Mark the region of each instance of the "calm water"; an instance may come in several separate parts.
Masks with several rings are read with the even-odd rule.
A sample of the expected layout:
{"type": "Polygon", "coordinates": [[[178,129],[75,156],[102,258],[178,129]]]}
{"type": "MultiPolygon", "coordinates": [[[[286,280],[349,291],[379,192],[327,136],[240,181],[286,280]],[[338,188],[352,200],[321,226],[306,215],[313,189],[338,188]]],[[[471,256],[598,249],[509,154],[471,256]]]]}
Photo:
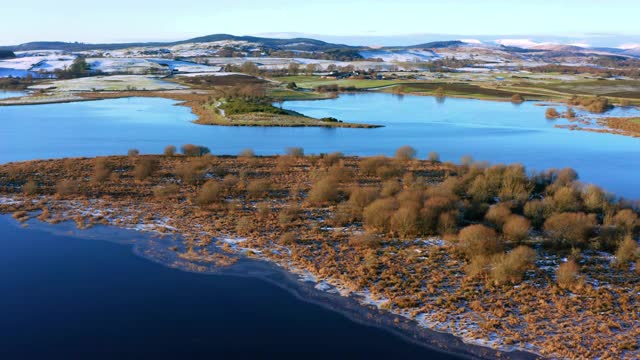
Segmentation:
{"type": "Polygon", "coordinates": [[[246,358],[321,359],[346,358],[352,359],[391,358],[454,359],[454,357],[412,344],[377,328],[358,324],[335,312],[300,300],[288,292],[261,279],[246,277],[195,274],[165,267],[134,255],[129,246],[18,227],[8,216],[0,216],[0,324],[0,359],[114,359],[246,358]]]}
{"type": "Polygon", "coordinates": [[[26,95],[26,92],[18,91],[9,91],[1,90],[0,88],[0,99],[10,98],[15,97],[26,95]]]}
{"type": "MultiPolygon", "coordinates": [[[[200,126],[189,122],[195,118],[186,107],[172,106],[175,102],[164,99],[137,98],[63,104],[10,107],[0,107],[0,162],[56,157],[125,154],[129,148],[138,148],[144,153],[159,153],[168,144],[196,143],[210,147],[215,154],[235,154],[245,148],[252,148],[259,154],[281,153],[287,146],[303,146],[308,153],[341,151],[347,154],[361,155],[392,154],[401,145],[411,145],[417,148],[421,157],[426,157],[429,151],[439,151],[443,160],[459,160],[461,156],[470,154],[476,159],[508,163],[521,162],[531,169],[544,169],[554,167],[574,167],[584,181],[595,183],[626,197],[640,199],[640,189],[637,185],[637,178],[640,173],[640,139],[613,135],[574,131],[554,128],[557,122],[545,120],[545,108],[529,103],[519,104],[461,99],[448,99],[441,103],[430,97],[371,94],[345,95],[333,100],[286,102],[284,107],[317,117],[332,116],[349,121],[381,124],[387,127],[376,129],[273,128],[200,126]]],[[[613,115],[634,114],[638,110],[617,110],[613,115]]]]}

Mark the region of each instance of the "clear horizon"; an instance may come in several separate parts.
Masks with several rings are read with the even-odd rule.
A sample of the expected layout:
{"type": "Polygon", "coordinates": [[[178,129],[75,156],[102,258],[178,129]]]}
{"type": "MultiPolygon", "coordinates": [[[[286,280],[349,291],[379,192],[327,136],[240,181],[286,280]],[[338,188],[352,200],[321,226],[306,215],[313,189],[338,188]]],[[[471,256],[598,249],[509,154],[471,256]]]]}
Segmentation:
{"type": "MultiPolygon", "coordinates": [[[[562,39],[566,42],[601,41],[604,37],[613,46],[640,41],[640,31],[636,25],[640,4],[634,1],[612,0],[605,4],[592,0],[539,1],[523,5],[505,5],[504,1],[489,0],[482,3],[466,0],[443,4],[430,1],[400,0],[393,3],[378,1],[350,1],[326,0],[321,3],[302,3],[290,0],[272,0],[268,6],[257,0],[236,1],[232,4],[220,1],[191,0],[188,5],[180,7],[165,0],[144,3],[121,0],[111,0],[108,6],[87,6],[86,2],[78,0],[60,0],[56,2],[33,0],[29,4],[13,3],[2,6],[7,14],[29,14],[27,22],[23,16],[7,16],[0,25],[0,45],[13,45],[34,41],[60,41],[94,43],[109,43],[180,40],[217,33],[240,35],[312,35],[323,40],[342,39],[346,42],[369,40],[396,42],[403,38],[412,39],[452,36],[521,38],[562,39]]],[[[374,41],[364,45],[374,45],[374,41]]]]}

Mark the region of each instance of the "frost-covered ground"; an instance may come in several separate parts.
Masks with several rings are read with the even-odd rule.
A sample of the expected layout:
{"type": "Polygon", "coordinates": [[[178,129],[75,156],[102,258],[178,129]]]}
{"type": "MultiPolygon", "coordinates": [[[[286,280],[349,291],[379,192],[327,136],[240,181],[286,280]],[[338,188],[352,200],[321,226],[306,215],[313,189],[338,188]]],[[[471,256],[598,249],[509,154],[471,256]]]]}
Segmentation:
{"type": "Polygon", "coordinates": [[[30,89],[35,90],[48,89],[65,92],[82,91],[114,91],[137,90],[175,90],[186,89],[187,87],[171,82],[169,82],[157,77],[140,75],[114,75],[112,76],[101,76],[81,78],[65,80],[58,80],[45,84],[33,85],[30,89]]]}

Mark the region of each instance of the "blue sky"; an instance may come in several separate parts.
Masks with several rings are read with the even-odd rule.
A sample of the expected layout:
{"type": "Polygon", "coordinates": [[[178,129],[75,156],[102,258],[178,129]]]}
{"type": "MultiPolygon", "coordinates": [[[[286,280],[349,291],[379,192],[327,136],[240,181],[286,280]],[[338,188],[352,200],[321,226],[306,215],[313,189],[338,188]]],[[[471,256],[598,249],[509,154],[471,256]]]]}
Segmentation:
{"type": "Polygon", "coordinates": [[[6,45],[38,40],[52,40],[94,42],[110,42],[172,40],[217,33],[241,35],[301,33],[332,36],[373,37],[415,34],[459,34],[463,36],[507,36],[562,35],[577,39],[587,38],[597,34],[636,36],[640,34],[638,22],[640,11],[640,1],[634,0],[538,0],[532,1],[460,0],[397,0],[393,1],[333,0],[316,1],[306,0],[240,0],[230,1],[210,0],[156,1],[122,0],[89,1],[85,0],[10,0],[1,5],[0,44],[6,45]]]}

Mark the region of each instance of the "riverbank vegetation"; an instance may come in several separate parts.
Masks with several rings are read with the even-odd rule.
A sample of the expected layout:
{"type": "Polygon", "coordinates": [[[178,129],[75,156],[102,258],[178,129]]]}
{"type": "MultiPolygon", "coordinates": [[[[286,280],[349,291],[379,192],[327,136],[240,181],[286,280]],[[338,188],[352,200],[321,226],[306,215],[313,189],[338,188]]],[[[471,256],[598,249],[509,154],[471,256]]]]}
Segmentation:
{"type": "Polygon", "coordinates": [[[207,263],[218,250],[232,257],[240,253],[281,264],[290,271],[302,271],[338,288],[341,293],[362,297],[388,311],[416,320],[422,325],[463,336],[466,340],[505,349],[522,348],[552,357],[583,358],[639,357],[640,323],[638,317],[640,282],[640,256],[637,239],[640,228],[638,204],[612,196],[594,185],[581,184],[574,170],[564,169],[530,173],[521,165],[490,165],[465,158],[461,165],[440,162],[437,153],[429,154],[429,160],[419,160],[413,147],[400,148],[394,157],[347,157],[341,154],[306,155],[302,148],[290,148],[286,155],[261,157],[246,149],[240,156],[214,156],[197,145],[181,146],[183,155],[176,155],[175,145],[164,156],[146,155],[27,162],[0,165],[0,211],[24,220],[33,216],[52,223],[72,219],[81,227],[104,224],[181,234],[181,257],[207,263]]]}

